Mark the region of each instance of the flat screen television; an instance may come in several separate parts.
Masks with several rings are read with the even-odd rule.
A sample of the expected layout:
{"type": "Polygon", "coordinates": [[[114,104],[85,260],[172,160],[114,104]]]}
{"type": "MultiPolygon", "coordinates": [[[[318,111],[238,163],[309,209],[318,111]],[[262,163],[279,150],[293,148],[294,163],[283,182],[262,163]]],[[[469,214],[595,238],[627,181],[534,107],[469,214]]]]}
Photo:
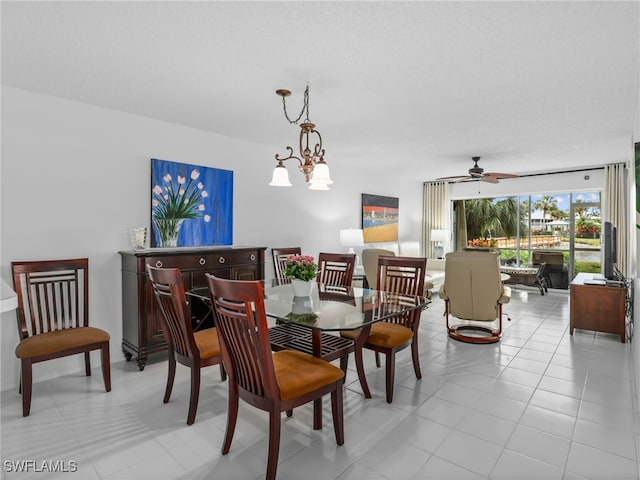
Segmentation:
{"type": "Polygon", "coordinates": [[[608,221],[604,223],[604,277],[609,280],[616,280],[616,275],[615,268],[617,261],[617,229],[612,223],[608,221]]]}

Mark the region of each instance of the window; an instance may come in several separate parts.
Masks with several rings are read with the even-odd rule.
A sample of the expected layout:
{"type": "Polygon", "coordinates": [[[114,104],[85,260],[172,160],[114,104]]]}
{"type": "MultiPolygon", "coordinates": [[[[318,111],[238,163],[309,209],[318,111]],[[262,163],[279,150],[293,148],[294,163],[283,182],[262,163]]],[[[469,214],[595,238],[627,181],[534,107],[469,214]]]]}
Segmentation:
{"type": "MultiPolygon", "coordinates": [[[[554,263],[553,271],[558,274],[554,288],[568,288],[569,279],[579,272],[601,273],[600,206],[600,192],[574,192],[545,194],[531,194],[514,197],[484,198],[454,201],[454,212],[464,212],[466,232],[466,245],[470,247],[495,247],[500,252],[501,264],[520,266],[536,265],[544,261],[554,263]]],[[[463,230],[455,235],[465,235],[463,230]]]]}

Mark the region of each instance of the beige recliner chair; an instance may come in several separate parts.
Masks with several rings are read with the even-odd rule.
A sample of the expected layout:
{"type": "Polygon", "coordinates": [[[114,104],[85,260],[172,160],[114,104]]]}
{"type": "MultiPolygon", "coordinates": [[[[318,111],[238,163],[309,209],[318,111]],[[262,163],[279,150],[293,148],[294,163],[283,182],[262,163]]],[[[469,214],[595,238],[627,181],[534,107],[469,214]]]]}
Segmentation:
{"type": "Polygon", "coordinates": [[[445,302],[445,311],[448,333],[453,339],[473,343],[491,343],[499,341],[502,333],[502,306],[510,301],[511,289],[503,284],[500,277],[498,256],[497,252],[478,251],[461,251],[448,253],[445,262],[445,281],[440,290],[439,295],[445,302]],[[456,325],[450,325],[449,315],[466,321],[456,325]],[[491,328],[496,325],[488,325],[497,322],[497,328],[491,328]]]}

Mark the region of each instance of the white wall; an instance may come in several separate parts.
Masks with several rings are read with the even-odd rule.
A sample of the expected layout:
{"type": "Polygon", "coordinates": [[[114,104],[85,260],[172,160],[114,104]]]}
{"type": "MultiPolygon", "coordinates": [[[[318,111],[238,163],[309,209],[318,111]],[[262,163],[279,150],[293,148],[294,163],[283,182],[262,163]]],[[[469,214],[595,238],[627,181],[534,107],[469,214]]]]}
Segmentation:
{"type": "MultiPolygon", "coordinates": [[[[290,139],[275,139],[272,146],[258,145],[155,120],[8,87],[2,85],[1,206],[1,276],[11,285],[10,262],[18,260],[88,257],[90,261],[90,314],[92,324],[111,332],[111,362],[122,361],[121,290],[119,250],[130,249],[126,231],[131,226],[149,226],[150,206],[150,157],[234,170],[234,244],[272,247],[302,245],[304,252],[315,256],[320,251],[344,251],[339,244],[339,229],[360,226],[361,193],[400,197],[400,240],[421,239],[422,184],[419,178],[412,183],[390,179],[382,172],[369,172],[350,167],[349,159],[327,156],[334,181],[330,192],[311,191],[305,188],[302,176],[293,166],[288,166],[294,187],[280,189],[267,186],[275,163],[274,154],[297,137],[298,131],[292,127],[290,139]]],[[[18,338],[14,312],[2,314],[0,321],[1,390],[18,386],[19,365],[14,353],[18,338]]],[[[36,365],[34,369],[34,382],[82,370],[81,356],[36,365]]],[[[267,277],[272,273],[270,253],[267,249],[267,277]]],[[[325,149],[331,153],[331,139],[325,138],[325,149]]],[[[94,367],[100,364],[96,353],[92,360],[94,367]]]]}

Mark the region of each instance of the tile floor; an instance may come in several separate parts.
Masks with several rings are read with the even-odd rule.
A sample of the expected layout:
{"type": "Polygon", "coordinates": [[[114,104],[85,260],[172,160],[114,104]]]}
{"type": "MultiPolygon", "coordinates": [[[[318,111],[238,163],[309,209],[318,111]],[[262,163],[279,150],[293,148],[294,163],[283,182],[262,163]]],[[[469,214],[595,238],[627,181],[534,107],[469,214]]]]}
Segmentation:
{"type": "MultiPolygon", "coordinates": [[[[324,430],[311,430],[311,406],[297,409],[292,418],[283,417],[278,478],[284,480],[317,479],[567,479],[639,479],[640,431],[630,343],[622,344],[616,336],[583,331],[568,336],[569,302],[566,292],[551,292],[543,297],[535,289],[514,289],[512,303],[506,308],[511,317],[500,344],[471,345],[449,340],[444,331],[443,302],[437,298],[422,316],[420,343],[423,378],[419,382],[414,378],[408,349],[398,356],[394,404],[384,402],[384,369],[377,369],[369,352],[367,371],[374,398],[363,399],[351,359],[345,394],[345,445],[337,448],[331,424],[329,402],[324,402],[324,430]]],[[[267,452],[267,416],[243,403],[230,455],[220,455],[226,419],[227,384],[221,382],[218,367],[205,369],[196,424],[187,427],[188,369],[179,367],[171,403],[162,405],[167,362],[149,363],[143,372],[124,360],[113,365],[113,392],[105,394],[99,369],[89,379],[79,373],[35,384],[31,416],[23,419],[17,390],[1,392],[2,479],[33,478],[126,480],[133,479],[263,479],[267,452]],[[76,473],[15,473],[16,461],[33,460],[40,471],[48,460],[68,469],[73,461],[77,467],[76,473]]]]}

